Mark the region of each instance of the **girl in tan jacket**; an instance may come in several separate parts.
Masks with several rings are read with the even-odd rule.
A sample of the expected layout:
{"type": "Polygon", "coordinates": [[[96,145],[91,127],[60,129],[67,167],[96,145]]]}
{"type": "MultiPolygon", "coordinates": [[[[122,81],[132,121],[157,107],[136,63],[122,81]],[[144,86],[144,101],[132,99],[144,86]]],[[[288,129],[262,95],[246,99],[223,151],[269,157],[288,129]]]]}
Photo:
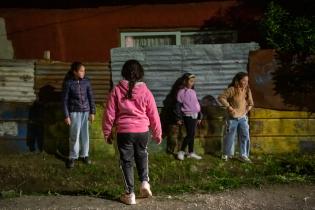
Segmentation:
{"type": "Polygon", "coordinates": [[[249,127],[247,113],[250,111],[254,104],[253,101],[251,91],[248,84],[248,74],[243,72],[238,72],[234,77],[231,84],[229,86],[218,98],[219,102],[226,107],[228,113],[227,124],[226,130],[223,142],[223,154],[222,159],[226,161],[230,158],[232,158],[234,153],[234,144],[236,133],[239,138],[240,152],[240,160],[244,162],[252,162],[249,158],[250,144],[249,127]]]}

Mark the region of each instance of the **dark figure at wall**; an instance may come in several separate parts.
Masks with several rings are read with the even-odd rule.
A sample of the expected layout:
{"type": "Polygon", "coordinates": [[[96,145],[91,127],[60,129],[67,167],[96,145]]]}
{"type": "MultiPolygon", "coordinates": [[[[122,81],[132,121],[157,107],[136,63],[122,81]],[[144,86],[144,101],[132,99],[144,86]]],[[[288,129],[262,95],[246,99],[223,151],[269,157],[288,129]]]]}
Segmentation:
{"type": "Polygon", "coordinates": [[[31,152],[35,152],[37,151],[42,152],[43,150],[44,131],[43,120],[43,104],[40,100],[38,96],[37,98],[31,106],[30,108],[29,115],[29,120],[27,138],[27,144],[31,152]]]}
{"type": "Polygon", "coordinates": [[[180,148],[182,139],[182,130],[181,126],[177,124],[177,119],[176,115],[174,111],[176,108],[177,98],[177,94],[183,81],[183,77],[179,77],[172,86],[171,90],[170,91],[163,102],[163,107],[160,114],[161,124],[162,122],[163,138],[165,138],[166,136],[167,144],[166,152],[172,154],[177,154],[180,148]]]}
{"type": "MultiPolygon", "coordinates": [[[[50,154],[56,150],[50,151],[52,147],[56,147],[56,145],[53,146],[50,140],[45,137],[45,127],[51,124],[55,121],[52,117],[55,113],[54,109],[51,108],[51,104],[58,102],[59,103],[61,97],[61,93],[55,90],[57,89],[50,85],[45,85],[39,89],[39,93],[37,95],[36,99],[33,103],[30,108],[29,115],[29,122],[27,132],[27,144],[31,152],[35,152],[38,151],[42,152],[44,150],[50,154]]],[[[57,144],[58,140],[54,139],[54,144],[57,144]]],[[[62,105],[57,104],[58,108],[62,105]]]]}

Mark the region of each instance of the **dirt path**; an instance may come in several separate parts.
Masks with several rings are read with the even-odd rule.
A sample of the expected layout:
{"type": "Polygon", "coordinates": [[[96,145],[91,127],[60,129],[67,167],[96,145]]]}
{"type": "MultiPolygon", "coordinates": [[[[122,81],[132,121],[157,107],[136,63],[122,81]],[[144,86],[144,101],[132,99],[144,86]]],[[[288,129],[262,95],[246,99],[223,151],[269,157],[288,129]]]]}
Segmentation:
{"type": "Polygon", "coordinates": [[[58,209],[70,209],[74,210],[93,209],[135,209],[139,210],[158,209],[168,209],[172,210],[189,209],[194,209],[199,210],[204,209],[223,210],[246,209],[250,210],[259,209],[269,210],[278,209],[307,210],[315,210],[315,185],[302,186],[292,185],[283,185],[279,186],[272,186],[264,187],[261,189],[241,189],[219,193],[209,194],[187,194],[179,196],[157,196],[150,199],[137,199],[138,205],[128,206],[116,201],[108,200],[85,196],[23,196],[18,198],[4,199],[0,200],[0,210],[13,209],[45,209],[49,210],[58,209]]]}

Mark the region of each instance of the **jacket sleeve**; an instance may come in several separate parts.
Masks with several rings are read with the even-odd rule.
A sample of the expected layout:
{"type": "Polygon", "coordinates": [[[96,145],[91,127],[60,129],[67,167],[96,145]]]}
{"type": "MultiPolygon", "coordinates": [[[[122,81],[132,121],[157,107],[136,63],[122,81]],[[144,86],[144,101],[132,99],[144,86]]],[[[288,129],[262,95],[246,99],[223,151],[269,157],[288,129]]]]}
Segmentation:
{"type": "Polygon", "coordinates": [[[69,82],[66,81],[63,86],[63,95],[62,93],[63,99],[63,109],[65,118],[69,117],[69,107],[68,109],[69,99],[70,86],[69,82]]]}
{"type": "Polygon", "coordinates": [[[228,103],[228,99],[231,95],[231,91],[229,87],[227,90],[226,88],[222,94],[218,96],[218,99],[221,104],[226,107],[226,108],[230,106],[229,101],[228,103]]]}
{"type": "Polygon", "coordinates": [[[146,111],[148,117],[150,122],[150,127],[152,131],[153,137],[156,140],[161,140],[162,138],[162,132],[160,119],[156,103],[154,98],[151,92],[149,90],[148,93],[148,101],[146,111]]]}
{"type": "Polygon", "coordinates": [[[96,112],[95,103],[92,89],[90,81],[88,81],[87,90],[87,95],[89,103],[90,109],[90,114],[95,114],[96,112]]]}
{"type": "Polygon", "coordinates": [[[115,121],[117,112],[117,98],[115,93],[115,89],[113,89],[108,98],[108,100],[105,108],[104,111],[102,122],[102,128],[105,139],[106,138],[111,134],[111,131],[115,121]]]}

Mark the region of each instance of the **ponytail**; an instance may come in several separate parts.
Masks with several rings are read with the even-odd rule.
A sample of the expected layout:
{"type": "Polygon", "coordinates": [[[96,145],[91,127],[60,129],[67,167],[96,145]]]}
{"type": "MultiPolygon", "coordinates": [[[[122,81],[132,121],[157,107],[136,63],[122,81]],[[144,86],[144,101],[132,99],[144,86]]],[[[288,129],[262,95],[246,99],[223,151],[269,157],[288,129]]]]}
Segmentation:
{"type": "Polygon", "coordinates": [[[123,66],[121,74],[122,74],[123,78],[127,80],[129,82],[128,86],[128,90],[125,96],[126,99],[132,99],[132,91],[136,83],[137,82],[141,81],[144,75],[143,67],[141,65],[137,60],[127,60],[123,66]]]}
{"type": "Polygon", "coordinates": [[[128,88],[128,90],[125,96],[127,100],[128,99],[132,99],[132,91],[135,85],[135,82],[133,81],[129,81],[128,88]]]}

